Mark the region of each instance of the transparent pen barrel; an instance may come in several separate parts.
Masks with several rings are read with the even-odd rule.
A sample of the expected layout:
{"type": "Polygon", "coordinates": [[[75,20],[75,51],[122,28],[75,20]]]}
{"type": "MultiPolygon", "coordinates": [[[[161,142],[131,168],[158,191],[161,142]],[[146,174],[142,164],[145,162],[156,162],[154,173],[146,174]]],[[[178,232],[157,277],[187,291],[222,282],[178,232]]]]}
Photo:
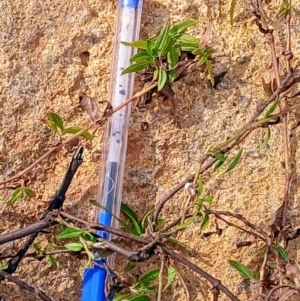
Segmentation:
{"type": "MultiPolygon", "coordinates": [[[[97,200],[106,210],[108,218],[105,222],[116,228],[118,227],[117,221],[110,213],[119,217],[122,195],[128,132],[131,109],[131,103],[111,116],[105,127],[99,181],[97,200]]],[[[117,21],[115,36],[113,60],[111,71],[111,76],[109,94],[109,100],[114,108],[123,103],[131,97],[133,93],[134,74],[129,74],[121,75],[122,71],[130,65],[130,57],[136,53],[136,49],[121,44],[120,41],[124,41],[129,42],[138,40],[141,15],[141,11],[140,7],[121,6],[119,4],[118,13],[119,17],[117,21]]],[[[97,222],[103,223],[101,219],[105,214],[105,210],[100,210],[97,215],[97,222]]],[[[111,239],[107,234],[106,239],[111,239]]],[[[143,4],[139,1],[139,6],[143,4]]]]}

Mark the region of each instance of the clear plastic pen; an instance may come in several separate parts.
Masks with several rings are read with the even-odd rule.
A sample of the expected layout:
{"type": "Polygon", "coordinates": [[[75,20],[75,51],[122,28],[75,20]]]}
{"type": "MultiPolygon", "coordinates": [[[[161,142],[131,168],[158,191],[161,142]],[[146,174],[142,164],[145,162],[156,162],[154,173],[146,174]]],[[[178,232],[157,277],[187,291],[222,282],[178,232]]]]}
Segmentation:
{"type": "MultiPolygon", "coordinates": [[[[124,176],[125,163],[127,146],[129,122],[130,122],[131,105],[129,104],[111,116],[106,126],[104,136],[102,154],[99,177],[99,184],[97,200],[104,209],[97,212],[96,217],[97,223],[118,228],[118,222],[113,216],[119,216],[121,204],[124,176]]],[[[130,57],[136,53],[136,49],[121,44],[121,41],[131,42],[137,40],[139,35],[143,0],[120,0],[118,8],[118,12],[114,43],[114,49],[109,92],[109,100],[113,107],[120,105],[133,96],[134,73],[121,75],[122,71],[130,65],[130,57]]],[[[101,259],[93,268],[85,269],[82,296],[82,301],[106,301],[108,297],[106,292],[107,270],[101,267],[101,259]]],[[[110,256],[105,262],[111,270],[114,268],[114,257],[110,256]]],[[[110,239],[109,233],[102,231],[98,231],[98,235],[105,239],[110,239]]]]}
{"type": "MultiPolygon", "coordinates": [[[[108,224],[115,228],[119,225],[112,215],[119,216],[122,196],[128,133],[131,109],[131,105],[129,104],[114,114],[109,121],[105,130],[99,179],[98,200],[106,210],[101,210],[98,215],[98,222],[102,224],[108,224]]],[[[125,46],[119,42],[122,41],[130,42],[138,39],[140,26],[142,1],[136,0],[125,0],[120,1],[116,31],[110,87],[109,98],[113,107],[119,106],[132,96],[133,92],[134,77],[134,73],[121,75],[122,71],[130,65],[130,57],[136,53],[136,48],[125,46]]],[[[99,232],[105,239],[109,239],[107,233],[99,232]]],[[[113,268],[113,263],[110,261],[109,267],[113,268]]]]}

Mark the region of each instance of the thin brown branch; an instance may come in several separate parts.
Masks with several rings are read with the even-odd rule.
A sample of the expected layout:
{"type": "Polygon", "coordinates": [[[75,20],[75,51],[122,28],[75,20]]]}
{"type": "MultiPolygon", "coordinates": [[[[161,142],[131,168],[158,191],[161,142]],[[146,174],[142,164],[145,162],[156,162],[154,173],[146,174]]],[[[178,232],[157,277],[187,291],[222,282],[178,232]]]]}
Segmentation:
{"type": "Polygon", "coordinates": [[[10,232],[6,234],[0,235],[0,245],[8,242],[13,241],[40,231],[53,225],[56,224],[56,221],[52,220],[52,214],[54,214],[50,212],[45,219],[39,221],[24,228],[10,232]]]}
{"type": "Polygon", "coordinates": [[[216,218],[217,218],[221,220],[230,226],[234,227],[246,233],[255,237],[255,238],[259,237],[260,238],[264,241],[266,242],[267,240],[265,237],[258,233],[251,231],[250,231],[239,226],[229,221],[228,221],[219,215],[218,214],[214,214],[216,218]]]}
{"type": "Polygon", "coordinates": [[[179,255],[161,244],[160,245],[164,252],[168,254],[171,257],[200,275],[209,282],[210,282],[213,288],[223,292],[230,300],[235,301],[241,301],[235,295],[224,286],[222,284],[219,280],[216,279],[205,271],[188,260],[179,255]]]}
{"type": "Polygon", "coordinates": [[[10,281],[16,284],[22,288],[30,292],[34,295],[45,301],[54,301],[49,297],[42,291],[15,277],[11,275],[10,274],[0,270],[0,278],[5,278],[10,281]]]}
{"type": "Polygon", "coordinates": [[[107,248],[112,251],[127,258],[127,259],[131,259],[135,257],[138,258],[139,253],[137,252],[125,250],[124,248],[120,247],[117,245],[107,240],[99,239],[98,240],[103,243],[103,247],[107,248]]]}
{"type": "Polygon", "coordinates": [[[163,282],[163,274],[165,261],[164,260],[164,256],[165,255],[161,254],[161,263],[159,275],[158,282],[158,286],[157,301],[161,301],[162,292],[163,282]]]}
{"type": "Polygon", "coordinates": [[[179,191],[183,188],[184,188],[185,184],[193,181],[194,177],[192,176],[190,176],[176,186],[165,196],[159,201],[153,214],[153,221],[155,222],[157,219],[161,210],[166,202],[170,199],[179,191]]]}
{"type": "Polygon", "coordinates": [[[111,227],[89,222],[71,215],[65,212],[60,212],[60,216],[73,222],[76,222],[85,225],[85,228],[88,229],[97,230],[101,230],[106,231],[112,234],[114,234],[120,237],[121,237],[143,244],[148,244],[149,242],[147,239],[133,235],[124,231],[116,229],[111,227]]]}
{"type": "Polygon", "coordinates": [[[61,149],[63,145],[67,144],[74,139],[78,137],[85,132],[96,126],[99,127],[103,127],[109,117],[130,103],[136,99],[150,91],[158,85],[155,83],[145,88],[137,93],[132,97],[122,104],[113,109],[108,111],[97,124],[92,124],[66,139],[62,141],[58,144],[52,147],[44,154],[34,162],[26,168],[17,174],[7,179],[0,182],[0,185],[2,185],[12,181],[20,179],[23,176],[37,165],[46,158],[52,154],[52,153],[61,149]]]}
{"type": "Polygon", "coordinates": [[[267,238],[268,240],[268,234],[264,231],[255,225],[250,222],[246,219],[240,214],[235,213],[227,211],[222,211],[212,210],[208,209],[207,212],[209,214],[219,215],[223,215],[236,218],[237,219],[244,223],[247,226],[251,228],[256,231],[257,235],[263,240],[266,241],[267,238]]]}
{"type": "MultiPolygon", "coordinates": [[[[178,276],[180,281],[182,285],[186,296],[186,300],[189,301],[191,301],[190,294],[187,286],[186,283],[183,278],[178,268],[177,267],[177,266],[174,262],[173,266],[176,271],[177,276],[178,276]]],[[[205,296],[201,290],[201,292],[203,297],[205,296]]],[[[202,287],[201,288],[203,291],[202,287]]]]}
{"type": "Polygon", "coordinates": [[[285,284],[283,285],[279,285],[274,287],[269,291],[264,300],[265,301],[269,301],[270,299],[270,298],[275,291],[282,288],[287,288],[285,287],[292,289],[293,291],[294,289],[296,293],[298,291],[295,289],[296,288],[290,285],[285,285],[285,284]]]}

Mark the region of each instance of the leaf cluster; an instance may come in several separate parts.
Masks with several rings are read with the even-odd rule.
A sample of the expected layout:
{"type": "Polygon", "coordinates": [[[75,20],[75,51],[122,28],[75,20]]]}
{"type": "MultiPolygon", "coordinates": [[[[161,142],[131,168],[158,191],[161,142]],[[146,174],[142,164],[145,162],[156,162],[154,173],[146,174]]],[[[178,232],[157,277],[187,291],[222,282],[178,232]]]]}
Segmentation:
{"type": "Polygon", "coordinates": [[[36,195],[36,193],[28,187],[22,186],[13,191],[8,201],[7,200],[7,205],[10,206],[14,204],[18,201],[22,199],[22,198],[26,196],[29,197],[35,197],[36,195]]]}
{"type": "Polygon", "coordinates": [[[187,20],[175,25],[171,27],[169,21],[167,21],[159,35],[156,37],[150,38],[146,40],[142,40],[131,42],[122,42],[124,45],[138,48],[140,51],[129,59],[132,64],[121,73],[123,74],[140,71],[149,68],[154,69],[152,81],[157,81],[158,91],[162,90],[168,80],[172,84],[177,78],[180,65],[181,54],[185,52],[194,57],[198,56],[199,60],[196,66],[206,65],[209,74],[213,83],[213,75],[211,63],[209,59],[214,50],[206,47],[203,49],[199,48],[200,42],[199,40],[186,32],[188,28],[195,25],[198,22],[194,20],[187,20]]]}
{"type": "MultiPolygon", "coordinates": [[[[49,128],[54,132],[60,135],[60,136],[66,134],[75,134],[82,130],[82,128],[78,126],[75,126],[65,127],[62,119],[58,114],[54,113],[48,113],[47,115],[47,119],[42,119],[41,121],[49,128]]],[[[87,132],[83,132],[80,136],[88,140],[92,140],[93,139],[93,135],[86,131],[87,132]]]]}

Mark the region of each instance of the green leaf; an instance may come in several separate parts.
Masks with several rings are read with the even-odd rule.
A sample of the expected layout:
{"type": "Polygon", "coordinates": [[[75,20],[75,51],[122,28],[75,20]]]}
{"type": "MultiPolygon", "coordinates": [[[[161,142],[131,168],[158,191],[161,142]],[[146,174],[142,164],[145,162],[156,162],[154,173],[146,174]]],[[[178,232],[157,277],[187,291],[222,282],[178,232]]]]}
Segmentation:
{"type": "Polygon", "coordinates": [[[212,84],[214,84],[214,79],[212,67],[211,63],[209,60],[209,58],[214,51],[212,49],[206,48],[204,49],[197,49],[193,51],[193,54],[197,56],[200,56],[200,59],[197,64],[197,67],[199,67],[205,63],[211,80],[212,84]]]}
{"type": "Polygon", "coordinates": [[[62,232],[58,235],[55,237],[58,239],[62,239],[73,238],[81,236],[81,234],[85,231],[80,229],[74,228],[69,227],[67,228],[62,232]]]}
{"type": "Polygon", "coordinates": [[[131,63],[134,62],[148,60],[148,62],[150,58],[151,60],[151,56],[145,51],[142,51],[134,55],[130,58],[130,61],[131,63]]]}
{"type": "Polygon", "coordinates": [[[50,120],[44,119],[40,120],[49,128],[56,133],[58,133],[58,129],[56,125],[50,120]]]}
{"type": "Polygon", "coordinates": [[[235,168],[235,167],[238,163],[242,154],[243,150],[244,149],[240,149],[236,156],[235,157],[231,162],[225,171],[220,174],[220,176],[221,176],[229,172],[235,168]]]}
{"type": "Polygon", "coordinates": [[[99,208],[106,210],[105,207],[102,206],[97,200],[93,199],[89,199],[89,203],[99,208]]]}
{"type": "Polygon", "coordinates": [[[123,220],[119,219],[118,220],[118,221],[123,227],[128,232],[136,236],[141,236],[141,235],[140,231],[138,231],[134,228],[124,222],[123,220]]]}
{"type": "Polygon", "coordinates": [[[5,270],[9,267],[8,266],[7,264],[0,264],[0,270],[5,270]]]}
{"type": "Polygon", "coordinates": [[[224,162],[226,158],[224,154],[222,153],[215,153],[213,156],[220,161],[224,162]]]}
{"type": "Polygon", "coordinates": [[[211,62],[210,60],[206,60],[206,68],[208,72],[212,87],[213,85],[214,87],[215,82],[214,80],[214,76],[211,62]]]}
{"type": "MultiPolygon", "coordinates": [[[[73,127],[69,127],[65,129],[64,128],[64,133],[73,134],[75,134],[82,130],[82,128],[78,126],[71,126],[73,127]]],[[[93,140],[93,135],[88,132],[83,132],[80,136],[88,140],[93,140]]]]}
{"type": "Polygon", "coordinates": [[[214,197],[215,196],[207,196],[201,200],[203,201],[201,202],[205,202],[209,204],[210,206],[212,202],[212,201],[214,197]]]}
{"type": "Polygon", "coordinates": [[[57,262],[56,261],[52,255],[47,255],[47,258],[51,266],[56,269],[57,268],[58,268],[57,262]]]}
{"type": "Polygon", "coordinates": [[[137,215],[129,206],[122,202],[121,205],[121,210],[124,214],[128,216],[133,223],[138,223],[138,219],[137,215]]]}
{"type": "Polygon", "coordinates": [[[167,74],[165,70],[161,68],[159,69],[158,82],[158,91],[159,91],[163,88],[166,83],[167,79],[167,74]]]}
{"type": "Polygon", "coordinates": [[[168,20],[165,24],[156,41],[154,45],[154,54],[160,56],[164,54],[163,51],[165,50],[169,43],[171,38],[169,35],[170,25],[170,21],[168,20]]]}
{"type": "Polygon", "coordinates": [[[155,227],[156,232],[157,231],[162,228],[162,227],[164,223],[164,219],[163,218],[159,218],[156,220],[155,227]]]}
{"type": "Polygon", "coordinates": [[[29,197],[35,197],[36,195],[36,193],[32,190],[26,187],[24,187],[23,190],[25,194],[29,197]]]}
{"type": "Polygon", "coordinates": [[[142,232],[138,223],[138,219],[136,214],[130,207],[123,203],[121,203],[121,210],[124,214],[128,215],[127,216],[131,221],[135,229],[139,236],[143,233],[142,232]]]}
{"type": "Polygon", "coordinates": [[[159,50],[159,54],[158,52],[159,57],[165,56],[173,47],[172,46],[174,43],[172,39],[168,34],[165,41],[162,42],[165,44],[162,44],[162,48],[160,49],[159,50]]]}
{"type": "Polygon", "coordinates": [[[88,132],[86,131],[87,132],[83,132],[80,136],[90,141],[92,141],[94,138],[94,136],[88,132]]]}
{"type": "Polygon", "coordinates": [[[124,267],[124,272],[126,272],[126,273],[130,271],[136,267],[138,263],[136,262],[128,261],[128,262],[125,268],[124,267]]]}
{"type": "Polygon", "coordinates": [[[47,116],[59,129],[63,130],[64,126],[63,125],[63,121],[62,119],[58,114],[54,113],[48,113],[47,116]]]}
{"type": "Polygon", "coordinates": [[[146,44],[146,50],[149,56],[153,57],[153,40],[151,39],[147,39],[146,44]]]}
{"type": "Polygon", "coordinates": [[[149,66],[150,66],[151,62],[150,61],[148,62],[142,62],[136,63],[130,66],[124,70],[122,71],[121,75],[128,74],[128,73],[137,72],[146,68],[149,66]]]}
{"type": "Polygon", "coordinates": [[[20,187],[18,188],[13,192],[8,201],[7,204],[9,206],[13,205],[15,203],[23,197],[24,192],[23,187],[20,187]]]}
{"type": "Polygon", "coordinates": [[[179,60],[179,55],[175,47],[172,47],[168,53],[167,56],[167,60],[169,65],[169,69],[173,68],[178,62],[179,60]]]}
{"type": "Polygon", "coordinates": [[[121,41],[121,45],[122,43],[123,45],[137,48],[141,49],[146,50],[146,43],[147,45],[146,41],[142,40],[138,40],[138,41],[129,42],[121,41]]]}
{"type": "Polygon", "coordinates": [[[181,43],[179,44],[175,44],[175,47],[178,51],[182,51],[191,52],[199,47],[192,43],[181,43]]]}
{"type": "MultiPolygon", "coordinates": [[[[177,64],[179,60],[179,56],[175,47],[172,47],[168,53],[167,55],[167,59],[169,67],[169,69],[171,69],[177,64]]],[[[177,70],[175,69],[169,71],[169,79],[170,83],[174,82],[177,76],[177,70]]]]}
{"type": "Polygon", "coordinates": [[[97,240],[97,238],[91,233],[87,231],[83,231],[85,232],[82,232],[81,236],[84,240],[94,242],[98,241],[97,240]]]}
{"type": "Polygon", "coordinates": [[[264,254],[265,253],[267,249],[267,245],[265,244],[261,246],[256,252],[259,254],[264,254]]]}
{"type": "Polygon", "coordinates": [[[285,261],[289,261],[289,256],[287,252],[281,245],[277,244],[277,247],[276,245],[275,249],[285,261]]]}
{"type": "Polygon", "coordinates": [[[177,76],[177,71],[178,70],[174,69],[168,72],[169,82],[172,83],[176,80],[177,76]]]}
{"type": "Polygon", "coordinates": [[[158,69],[155,69],[154,73],[153,74],[153,79],[155,82],[158,78],[158,69]]]}
{"type": "Polygon", "coordinates": [[[183,223],[177,226],[176,229],[179,230],[185,229],[191,225],[194,221],[194,217],[195,219],[194,215],[193,217],[189,218],[183,223]]]}
{"type": "Polygon", "coordinates": [[[73,134],[75,134],[82,130],[82,128],[78,126],[71,126],[73,127],[69,127],[65,129],[64,128],[64,133],[73,134]]]}
{"type": "Polygon", "coordinates": [[[118,293],[114,295],[113,301],[117,301],[128,300],[128,298],[129,296],[123,293],[118,293]]]}
{"type": "Polygon", "coordinates": [[[231,0],[230,13],[230,22],[232,26],[233,24],[234,11],[237,3],[237,0],[231,0]]]}
{"type": "Polygon", "coordinates": [[[92,253],[91,252],[88,247],[86,243],[83,238],[79,237],[79,239],[81,242],[83,246],[88,257],[88,261],[87,266],[91,263],[90,262],[94,260],[94,254],[92,253]]]}
{"type": "Polygon", "coordinates": [[[33,249],[37,251],[37,252],[41,252],[42,251],[40,247],[35,243],[34,242],[32,246],[33,248],[33,249]]]}
{"type": "Polygon", "coordinates": [[[82,250],[83,246],[82,243],[78,242],[72,242],[74,243],[69,243],[64,245],[65,248],[71,251],[77,252],[82,250]]]}
{"type": "Polygon", "coordinates": [[[222,156],[224,157],[220,160],[217,160],[214,166],[214,171],[221,167],[225,161],[228,156],[228,153],[226,153],[222,156]]]}
{"type": "Polygon", "coordinates": [[[247,279],[251,279],[252,280],[257,281],[259,280],[258,275],[256,275],[252,272],[253,271],[241,263],[233,260],[229,260],[229,262],[230,266],[237,270],[241,275],[247,279]]]}
{"type": "Polygon", "coordinates": [[[182,33],[176,40],[176,46],[180,46],[180,44],[188,44],[194,48],[193,50],[199,48],[199,40],[193,36],[192,36],[188,34],[182,33]]]}
{"type": "Polygon", "coordinates": [[[60,224],[60,229],[62,233],[67,227],[65,224],[61,223],[60,224]]]}
{"type": "Polygon", "coordinates": [[[131,301],[151,301],[150,297],[146,295],[141,295],[133,297],[132,297],[126,300],[131,301]]]}
{"type": "Polygon", "coordinates": [[[206,209],[203,213],[203,211],[201,212],[202,216],[201,229],[202,230],[206,228],[208,226],[209,222],[209,216],[207,212],[207,211],[206,209]]]}
{"type": "Polygon", "coordinates": [[[260,150],[266,147],[270,139],[271,132],[269,127],[267,127],[267,131],[263,141],[260,145],[259,150],[260,150]]]}
{"type": "Polygon", "coordinates": [[[197,191],[198,195],[199,196],[200,196],[203,190],[203,183],[201,175],[199,175],[197,183],[198,183],[197,191]]]}
{"type": "Polygon", "coordinates": [[[154,210],[149,210],[151,211],[146,212],[146,214],[144,215],[140,224],[140,228],[142,233],[144,233],[145,229],[145,225],[148,217],[149,216],[153,213],[154,210]]]}
{"type": "Polygon", "coordinates": [[[175,238],[171,236],[167,238],[167,240],[173,243],[182,247],[188,251],[191,252],[195,251],[191,248],[191,247],[184,243],[179,241],[175,238]]]}
{"type": "MultiPolygon", "coordinates": [[[[128,232],[132,234],[137,236],[141,236],[142,235],[138,232],[137,232],[135,228],[133,228],[120,219],[115,215],[111,212],[109,212],[128,232]]],[[[102,209],[107,211],[105,207],[104,207],[99,203],[95,200],[93,199],[89,199],[89,202],[94,205],[102,209]]]]}
{"type": "Polygon", "coordinates": [[[278,95],[277,98],[267,111],[265,115],[265,118],[267,118],[273,113],[276,108],[278,104],[279,100],[278,95]]]}
{"type": "Polygon", "coordinates": [[[169,266],[168,269],[168,273],[167,282],[163,290],[163,292],[172,284],[174,280],[176,275],[176,271],[174,267],[173,266],[169,266]]]}
{"type": "Polygon", "coordinates": [[[183,32],[188,28],[197,24],[199,22],[195,20],[185,20],[187,21],[183,21],[178,24],[177,24],[170,29],[169,33],[172,37],[176,37],[179,34],[183,32]]]}
{"type": "Polygon", "coordinates": [[[160,272],[159,269],[154,269],[156,270],[153,270],[147,273],[139,279],[136,283],[136,285],[144,284],[146,285],[151,284],[149,283],[157,279],[159,275],[160,272]]]}
{"type": "Polygon", "coordinates": [[[286,0],[283,0],[281,7],[277,15],[279,16],[277,17],[281,17],[286,15],[291,9],[292,8],[293,8],[291,4],[286,0]]]}

